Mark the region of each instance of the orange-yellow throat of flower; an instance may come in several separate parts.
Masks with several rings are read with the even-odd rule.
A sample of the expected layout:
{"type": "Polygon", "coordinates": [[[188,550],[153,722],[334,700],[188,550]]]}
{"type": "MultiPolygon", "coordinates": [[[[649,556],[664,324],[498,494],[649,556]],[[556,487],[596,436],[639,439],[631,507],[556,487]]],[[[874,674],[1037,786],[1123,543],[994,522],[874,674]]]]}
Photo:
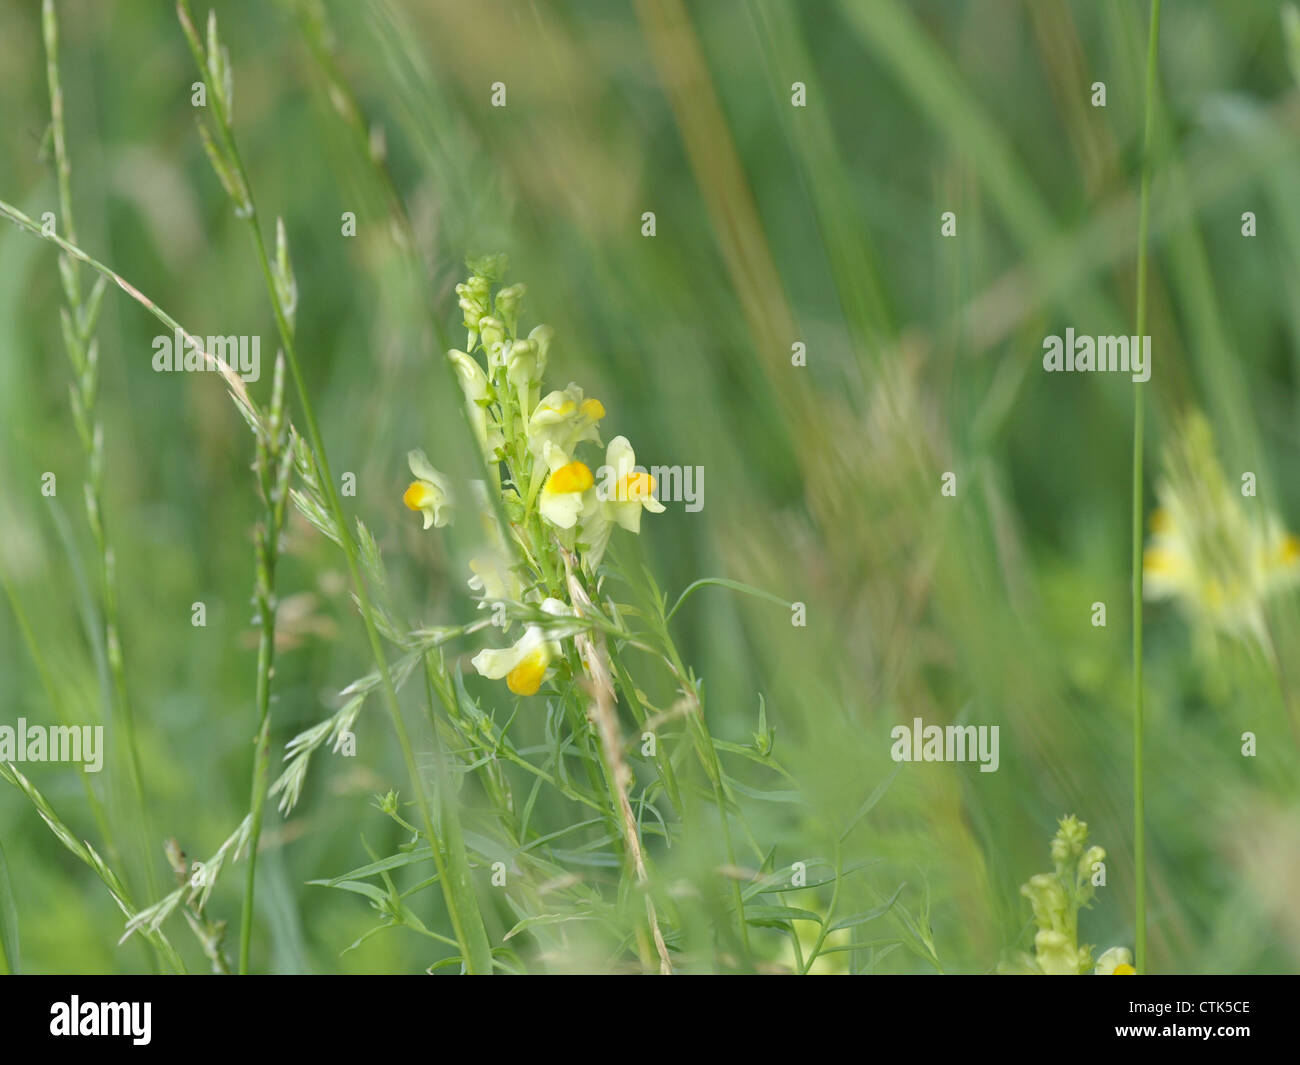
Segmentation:
{"type": "Polygon", "coordinates": [[[547,484],[548,491],[552,493],[572,493],[585,491],[593,485],[594,478],[590,469],[582,461],[573,461],[555,470],[551,475],[547,484]]]}
{"type": "Polygon", "coordinates": [[[640,502],[653,497],[655,486],[654,478],[648,473],[632,471],[626,475],[619,487],[619,500],[629,502],[640,502]]]}
{"type": "Polygon", "coordinates": [[[427,485],[419,481],[415,481],[407,488],[402,498],[405,505],[412,511],[418,511],[432,501],[432,493],[427,485]]]}
{"type": "Polygon", "coordinates": [[[539,648],[528,655],[508,673],[506,678],[508,689],[516,695],[529,696],[537,694],[550,660],[544,650],[539,648]]]}

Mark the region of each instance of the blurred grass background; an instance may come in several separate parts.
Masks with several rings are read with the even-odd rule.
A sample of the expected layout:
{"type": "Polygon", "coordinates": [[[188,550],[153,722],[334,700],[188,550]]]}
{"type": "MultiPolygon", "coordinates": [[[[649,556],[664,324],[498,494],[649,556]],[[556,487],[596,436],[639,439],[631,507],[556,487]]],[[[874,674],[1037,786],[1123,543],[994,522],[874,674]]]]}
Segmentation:
{"type": "MultiPolygon", "coordinates": [[[[605,435],[627,434],[644,463],[705,467],[705,509],[647,519],[639,547],[671,596],[700,576],[736,577],[808,606],[806,629],[778,607],[711,588],[696,594],[674,622],[684,658],[705,678],[714,735],[748,743],[761,697],[804,802],[756,802],[751,823],[776,866],[822,857],[891,770],[889,728],[913,719],[1001,726],[1001,766],[907,765],[845,841],[846,862],[876,861],[845,880],[846,914],[893,894],[928,921],[944,971],[985,972],[1027,939],[1019,883],[1044,868],[1056,817],[1075,812],[1109,852],[1108,885],[1083,923],[1081,942],[1132,945],[1129,531],[1132,385],[1124,375],[1043,375],[1044,335],[1131,333],[1145,6],[1125,0],[756,0],[749,4],[424,2],[215,3],[235,68],[235,121],[264,218],[285,217],[299,285],[298,339],[335,471],[356,473],[355,511],[376,532],[410,617],[432,624],[465,620],[474,608],[464,585],[473,529],[426,536],[400,504],[408,448],[424,447],[440,468],[469,470],[471,453],[421,308],[458,322],[451,291],[467,254],[501,249],[528,290],[526,320],[555,326],[551,384],[577,381],[606,404],[605,435]],[[411,214],[433,282],[413,277],[392,239],[384,188],[349,129],[329,69],[383,134],[394,183],[411,214]],[[958,499],[940,499],[941,472],[958,473],[958,499]],[[957,237],[940,237],[940,212],[957,212],[957,237]],[[1092,602],[1107,603],[1108,627],[1090,625],[1092,602]],[[1106,82],[1107,107],[1089,105],[1092,82],[1106,82]],[[357,213],[357,237],[340,236],[342,212],[357,213]],[[657,235],[641,236],[641,212],[656,212],[657,235]],[[793,343],[807,344],[807,367],[790,366],[793,343]],[[807,85],[807,107],[791,107],[793,82],[807,85]],[[496,81],[507,85],[507,107],[489,106],[496,81]]],[[[1212,418],[1229,478],[1257,471],[1262,502],[1300,527],[1300,486],[1293,477],[1300,321],[1300,107],[1277,3],[1188,0],[1166,10],[1153,202],[1148,486],[1173,417],[1199,407],[1212,418]],[[1258,236],[1242,237],[1241,212],[1257,214],[1258,236]]],[[[198,858],[216,848],[246,812],[254,707],[252,441],[215,377],[152,372],[153,319],[111,291],[100,326],[107,522],[118,565],[126,661],[154,827],[198,858]],[[207,628],[190,626],[193,602],[206,603],[207,628]]],[[[1244,645],[1198,657],[1183,617],[1165,604],[1147,610],[1148,810],[1154,971],[1295,971],[1300,965],[1300,831],[1295,752],[1271,670],[1244,645]],[[1259,757],[1242,758],[1240,735],[1258,734],[1259,757]]],[[[276,332],[250,250],[193,127],[192,62],[169,4],[61,2],[63,83],[81,243],[199,335],[261,334],[266,395],[276,332]]],[[[0,237],[0,562],[71,720],[100,721],[106,681],[81,491],[85,463],[71,426],[54,251],[7,226],[0,237]],[[39,494],[44,471],[57,473],[58,496],[39,494]]],[[[392,851],[402,836],[368,801],[404,779],[386,720],[366,709],[355,760],[320,756],[292,818],[270,812],[259,873],[258,967],[279,971],[410,971],[430,964],[429,941],[395,930],[340,953],[374,923],[362,900],[309,885],[392,851]]],[[[147,965],[143,950],[115,946],[122,922],[98,882],[55,842],[21,795],[1,790],[0,821],[28,971],[119,971],[147,965]]],[[[336,554],[295,516],[284,562],[272,753],[335,706],[337,691],[370,667],[336,554]]],[[[0,7],[0,193],[34,217],[57,208],[38,4],[0,7]]],[[[0,609],[0,721],[57,719],[15,612],[0,609]]],[[[81,784],[67,766],[24,767],[78,833],[94,833],[81,784]]],[[[219,884],[208,911],[237,925],[240,876],[219,884]]],[[[935,971],[927,960],[899,949],[878,960],[880,971],[935,971]]],[[[1287,604],[1281,657],[1293,661],[1298,633],[1287,604]]],[[[481,686],[485,707],[509,716],[502,687],[481,686]]],[[[578,817],[550,794],[555,824],[578,817]]],[[[198,958],[179,920],[171,939],[198,958]]]]}

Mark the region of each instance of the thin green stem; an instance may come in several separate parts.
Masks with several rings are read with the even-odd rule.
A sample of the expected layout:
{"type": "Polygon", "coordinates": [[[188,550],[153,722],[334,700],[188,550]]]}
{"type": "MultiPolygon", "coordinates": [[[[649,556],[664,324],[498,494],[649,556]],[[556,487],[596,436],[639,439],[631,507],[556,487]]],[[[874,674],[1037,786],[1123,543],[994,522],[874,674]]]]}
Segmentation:
{"type": "MultiPolygon", "coordinates": [[[[736,865],[735,851],[728,822],[729,816],[729,803],[725,788],[722,768],[711,733],[704,719],[703,708],[698,689],[688,674],[667,629],[667,623],[661,614],[660,633],[673,673],[692,704],[692,709],[688,716],[690,728],[695,740],[697,751],[711,784],[718,811],[720,830],[728,865],[736,865]]],[[[730,878],[733,902],[739,927],[739,939],[746,956],[746,962],[751,963],[751,949],[741,884],[734,878],[730,878]]]]}
{"type": "MultiPolygon", "coordinates": [[[[355,543],[343,509],[293,340],[293,330],[272,271],[245,168],[226,113],[222,88],[214,83],[192,19],[188,0],[178,0],[178,14],[197,65],[207,85],[214,123],[227,160],[246,199],[239,212],[248,224],[258,262],[265,282],[287,362],[302,411],[308,441],[319,466],[321,487],[335,524],[372,653],[381,681],[381,687],[425,829],[435,853],[441,847],[406,726],[373,614],[369,593],[359,568],[355,543]]],[[[442,878],[442,888],[457,941],[461,947],[467,971],[473,974],[489,974],[492,970],[491,951],[472,885],[463,878],[442,878]]]]}
{"type": "MultiPolygon", "coordinates": [[[[107,698],[122,731],[130,782],[135,802],[145,880],[150,896],[156,895],[156,881],[150,846],[151,834],[133,713],[126,683],[113,554],[108,539],[102,503],[102,427],[97,418],[98,354],[93,336],[101,292],[94,291],[83,301],[77,262],[64,259],[62,273],[65,290],[66,309],[64,340],[75,375],[72,383],[73,411],[87,461],[85,496],[87,515],[98,553],[104,644],[113,687],[107,698]]],[[[71,166],[67,150],[63,95],[58,58],[58,22],[53,0],[43,0],[42,21],[60,213],[63,228],[71,242],[77,242],[71,188],[71,166]]]]}
{"type": "MultiPolygon", "coordinates": [[[[801,975],[808,975],[812,967],[822,950],[830,930],[838,902],[842,878],[842,843],[838,838],[834,844],[834,859],[835,877],[830,900],[826,915],[820,925],[818,937],[801,969],[801,975]]],[[[791,936],[797,941],[798,936],[791,936]]]]}
{"type": "MultiPolygon", "coordinates": [[[[1144,392],[1142,382],[1135,385],[1133,452],[1132,549],[1133,665],[1134,669],[1133,763],[1134,779],[1134,839],[1136,874],[1135,911],[1135,967],[1139,974],[1145,973],[1147,931],[1143,729],[1143,470],[1144,392]]],[[[1146,73],[1144,130],[1139,213],[1136,307],[1136,332],[1141,344],[1147,328],[1147,265],[1151,168],[1151,145],[1156,99],[1160,0],[1152,0],[1146,73]]]]}
{"type": "Polygon", "coordinates": [[[283,411],[284,360],[277,359],[270,408],[258,434],[257,470],[264,511],[257,539],[256,598],[260,622],[256,693],[258,721],[250,795],[251,829],[241,921],[238,970],[241,975],[248,974],[255,899],[255,872],[266,798],[270,763],[270,696],[274,662],[277,610],[275,579],[291,469],[292,452],[288,446],[287,425],[283,411]]]}

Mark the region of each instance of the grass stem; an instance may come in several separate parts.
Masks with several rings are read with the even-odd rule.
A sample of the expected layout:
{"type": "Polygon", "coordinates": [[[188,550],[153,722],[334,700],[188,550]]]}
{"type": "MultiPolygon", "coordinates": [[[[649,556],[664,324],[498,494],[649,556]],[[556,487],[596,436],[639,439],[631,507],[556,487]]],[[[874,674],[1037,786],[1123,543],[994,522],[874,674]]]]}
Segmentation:
{"type": "MultiPolygon", "coordinates": [[[[1134,674],[1133,756],[1134,838],[1136,887],[1135,896],[1135,966],[1139,974],[1146,972],[1146,941],[1147,935],[1144,782],[1143,631],[1143,481],[1144,383],[1136,383],[1134,391],[1132,542],[1133,669],[1134,674]]],[[[1147,328],[1147,268],[1152,134],[1156,97],[1160,0],[1152,0],[1145,87],[1143,151],[1141,166],[1136,304],[1136,331],[1140,344],[1147,328]]]]}

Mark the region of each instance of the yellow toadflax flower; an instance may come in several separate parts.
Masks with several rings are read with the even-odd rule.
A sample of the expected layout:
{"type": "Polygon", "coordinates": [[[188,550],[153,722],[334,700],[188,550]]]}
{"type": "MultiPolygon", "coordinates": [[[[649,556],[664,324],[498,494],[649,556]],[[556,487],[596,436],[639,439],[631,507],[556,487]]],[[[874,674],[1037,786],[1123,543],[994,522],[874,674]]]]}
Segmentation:
{"type": "Polygon", "coordinates": [[[580,461],[571,460],[568,454],[558,447],[548,443],[545,450],[545,461],[551,472],[541,490],[538,502],[538,509],[543,518],[559,529],[571,529],[576,523],[583,507],[584,495],[593,487],[594,479],[590,469],[580,461]]]}
{"type": "Polygon", "coordinates": [[[545,465],[545,449],[548,443],[558,448],[571,455],[580,443],[589,440],[601,445],[597,424],[605,415],[605,409],[598,399],[586,398],[581,387],[572,382],[564,391],[556,390],[545,395],[532,411],[527,424],[527,446],[535,461],[535,477],[545,465]]]}
{"type": "Polygon", "coordinates": [[[425,530],[431,527],[442,527],[450,523],[453,499],[449,480],[430,464],[423,451],[413,450],[408,453],[408,464],[416,480],[412,482],[403,495],[403,501],[409,509],[423,513],[425,530]]]}
{"type": "MultiPolygon", "coordinates": [[[[538,691],[552,660],[563,653],[559,641],[563,636],[572,635],[576,628],[562,627],[557,629],[533,623],[527,626],[523,635],[513,646],[503,649],[484,649],[471,660],[479,675],[492,679],[505,678],[510,691],[518,695],[534,695],[538,691]]],[[[540,605],[543,612],[557,617],[572,616],[572,610],[560,600],[548,598],[540,605]]]]}
{"type": "Polygon", "coordinates": [[[611,440],[606,452],[606,463],[599,470],[600,479],[593,494],[585,499],[582,512],[579,538],[586,545],[584,564],[591,573],[600,563],[615,524],[635,533],[639,533],[642,512],[660,513],[667,509],[653,496],[657,485],[649,473],[637,468],[635,454],[628,440],[621,435],[611,440]]]}
{"type": "Polygon", "coordinates": [[[609,518],[630,532],[639,533],[642,510],[661,514],[666,508],[654,496],[656,485],[654,479],[649,473],[637,468],[635,454],[628,440],[621,435],[611,441],[606,452],[606,465],[603,469],[602,495],[609,518]]]}
{"type": "Polygon", "coordinates": [[[1097,975],[1134,975],[1136,971],[1132,963],[1132,953],[1125,947],[1113,947],[1106,950],[1098,959],[1093,973],[1097,975]]]}
{"type": "Polygon", "coordinates": [[[1263,606],[1266,599],[1300,581],[1300,540],[1288,533],[1275,516],[1243,498],[1227,481],[1215,456],[1211,429],[1200,414],[1187,418],[1166,455],[1164,476],[1157,489],[1160,506],[1151,516],[1151,538],[1143,559],[1144,596],[1153,599],[1174,598],[1193,619],[1205,629],[1239,637],[1252,636],[1267,643],[1263,606]]]}
{"type": "Polygon", "coordinates": [[[469,561],[469,567],[473,575],[467,582],[470,590],[478,594],[478,609],[500,602],[518,602],[522,595],[522,588],[518,577],[503,558],[494,553],[478,555],[469,561]]]}

